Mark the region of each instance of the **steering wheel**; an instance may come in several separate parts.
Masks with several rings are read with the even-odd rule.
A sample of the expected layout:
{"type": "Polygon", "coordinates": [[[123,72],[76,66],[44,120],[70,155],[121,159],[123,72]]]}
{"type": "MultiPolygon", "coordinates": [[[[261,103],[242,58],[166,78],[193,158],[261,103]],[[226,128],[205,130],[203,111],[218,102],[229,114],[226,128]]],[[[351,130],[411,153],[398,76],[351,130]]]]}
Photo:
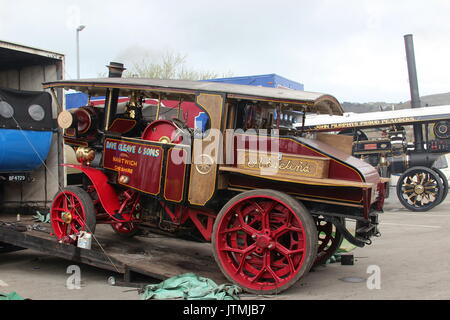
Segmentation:
{"type": "Polygon", "coordinates": [[[184,121],[181,120],[177,118],[172,118],[174,119],[169,119],[171,120],[178,130],[183,131],[187,131],[189,129],[184,121]]]}
{"type": "Polygon", "coordinates": [[[177,130],[178,131],[176,135],[177,137],[181,134],[180,133],[183,135],[190,135],[193,133],[191,128],[189,128],[185,122],[177,118],[174,118],[170,120],[172,121],[172,122],[177,129],[177,130]]]}

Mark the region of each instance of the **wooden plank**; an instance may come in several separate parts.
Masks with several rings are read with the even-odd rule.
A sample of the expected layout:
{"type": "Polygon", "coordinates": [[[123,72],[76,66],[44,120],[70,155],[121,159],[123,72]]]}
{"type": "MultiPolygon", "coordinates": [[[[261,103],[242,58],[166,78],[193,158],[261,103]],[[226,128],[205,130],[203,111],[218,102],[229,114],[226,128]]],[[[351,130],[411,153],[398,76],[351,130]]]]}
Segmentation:
{"type": "MultiPolygon", "coordinates": [[[[124,273],[130,271],[162,280],[185,273],[193,272],[201,276],[209,278],[219,283],[225,283],[226,279],[221,272],[214,259],[211,244],[189,241],[151,233],[145,236],[137,236],[133,238],[124,238],[114,233],[109,225],[98,225],[92,243],[92,250],[81,249],[71,245],[61,244],[57,242],[56,238],[44,232],[33,231],[19,232],[15,231],[10,228],[0,227],[0,241],[31,249],[50,255],[72,261],[90,265],[114,272],[124,273]]],[[[12,215],[0,215],[0,222],[14,222],[16,217],[12,215]]],[[[22,216],[22,224],[36,224],[30,216],[22,216]]],[[[48,228],[49,224],[37,224],[48,228]]]]}
{"type": "Polygon", "coordinates": [[[347,154],[352,155],[353,143],[353,136],[343,135],[330,134],[324,133],[317,133],[317,139],[347,154]]]}
{"type": "Polygon", "coordinates": [[[19,247],[9,244],[1,242],[0,243],[0,254],[3,253],[7,253],[14,252],[18,251],[25,250],[25,248],[19,247]]]}

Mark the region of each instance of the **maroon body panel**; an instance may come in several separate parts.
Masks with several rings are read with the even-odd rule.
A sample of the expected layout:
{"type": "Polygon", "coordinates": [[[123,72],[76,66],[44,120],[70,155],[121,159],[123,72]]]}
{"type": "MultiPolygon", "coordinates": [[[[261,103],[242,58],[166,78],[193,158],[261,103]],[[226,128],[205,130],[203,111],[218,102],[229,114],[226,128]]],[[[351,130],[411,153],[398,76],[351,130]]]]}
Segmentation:
{"type": "MultiPolygon", "coordinates": [[[[252,177],[250,180],[244,175],[231,174],[229,182],[231,187],[239,188],[262,189],[266,188],[278,190],[282,190],[292,195],[318,201],[325,200],[343,202],[355,205],[370,206],[370,204],[376,201],[375,197],[364,197],[364,188],[354,187],[347,187],[340,185],[338,180],[366,183],[372,184],[375,191],[380,178],[377,170],[365,162],[341,151],[327,144],[317,140],[295,137],[279,137],[278,152],[285,154],[292,154],[319,157],[329,159],[328,179],[336,179],[336,186],[327,186],[317,185],[309,183],[276,181],[275,177],[259,178],[252,177]]],[[[238,135],[235,140],[234,152],[236,160],[237,149],[242,149],[275,152],[275,145],[276,137],[270,137],[258,136],[258,142],[247,139],[252,136],[238,135]]]]}
{"type": "Polygon", "coordinates": [[[364,182],[378,184],[380,177],[377,170],[368,163],[331,146],[321,141],[303,138],[289,138],[286,143],[289,145],[294,144],[302,146],[301,148],[305,153],[308,150],[320,156],[320,154],[331,159],[330,164],[329,178],[364,182]]]}
{"type": "Polygon", "coordinates": [[[281,181],[277,181],[266,179],[258,179],[253,177],[250,179],[243,175],[231,175],[229,181],[231,187],[247,189],[270,189],[282,191],[294,196],[320,201],[327,200],[336,202],[344,202],[355,205],[362,205],[363,195],[361,188],[347,187],[320,186],[314,185],[294,183],[288,183],[281,181]]]}
{"type": "Polygon", "coordinates": [[[123,181],[119,181],[119,183],[145,193],[156,195],[160,194],[160,188],[163,165],[163,150],[162,146],[155,144],[141,143],[133,142],[123,139],[121,140],[110,138],[105,139],[104,148],[103,167],[117,172],[119,176],[123,176],[127,177],[123,181]]]}
{"type": "Polygon", "coordinates": [[[112,123],[108,129],[108,131],[115,132],[123,134],[129,132],[135,128],[137,124],[137,120],[130,119],[116,118],[112,123]]]}
{"type": "Polygon", "coordinates": [[[237,160],[237,149],[244,146],[248,150],[259,151],[259,152],[267,150],[270,153],[274,147],[277,138],[279,142],[278,147],[278,152],[286,154],[290,154],[310,156],[321,157],[330,159],[328,178],[351,181],[373,183],[378,183],[379,177],[377,170],[364,161],[347,154],[321,141],[297,137],[281,137],[257,136],[258,143],[250,142],[248,139],[255,139],[256,136],[244,135],[237,135],[235,139],[234,150],[234,159],[237,160]]]}
{"type": "Polygon", "coordinates": [[[168,150],[166,162],[165,184],[164,187],[164,199],[175,202],[181,202],[183,199],[184,191],[184,187],[187,173],[188,153],[185,148],[175,147],[168,150]]]}

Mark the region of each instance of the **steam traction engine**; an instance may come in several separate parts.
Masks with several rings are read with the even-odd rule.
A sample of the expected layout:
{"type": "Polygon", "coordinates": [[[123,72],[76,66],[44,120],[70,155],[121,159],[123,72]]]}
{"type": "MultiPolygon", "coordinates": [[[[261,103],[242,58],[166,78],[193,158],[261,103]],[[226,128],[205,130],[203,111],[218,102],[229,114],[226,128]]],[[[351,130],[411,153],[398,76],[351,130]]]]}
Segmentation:
{"type": "Polygon", "coordinates": [[[412,211],[428,211],[444,201],[448,193],[448,179],[438,167],[438,159],[450,152],[450,106],[437,106],[391,111],[366,113],[362,114],[351,114],[345,117],[326,117],[320,116],[307,120],[303,130],[310,133],[331,132],[336,132],[341,135],[349,135],[353,137],[353,142],[351,151],[354,156],[362,159],[378,169],[381,176],[386,177],[396,174],[400,175],[396,188],[398,198],[404,207],[412,211]],[[419,138],[413,134],[416,130],[420,130],[419,138]]]}
{"type": "Polygon", "coordinates": [[[333,131],[341,134],[353,136],[353,146],[349,152],[378,168],[381,176],[389,177],[393,174],[401,174],[396,187],[397,195],[403,206],[412,211],[428,211],[443,202],[448,193],[448,179],[438,167],[437,160],[450,151],[450,106],[421,107],[412,34],[404,35],[410,86],[412,109],[349,115],[348,117],[317,117],[313,119],[309,119],[301,126],[301,130],[311,132],[328,132],[333,131]],[[370,130],[375,131],[369,135],[370,130]]]}
{"type": "Polygon", "coordinates": [[[144,228],[158,228],[178,235],[199,236],[205,241],[211,241],[216,261],[227,278],[250,292],[277,293],[287,289],[306,274],[314,264],[324,263],[339,247],[343,237],[361,247],[371,242],[370,238],[378,235],[378,210],[382,209],[387,181],[370,165],[337,149],[323,141],[303,138],[293,126],[297,119],[310,112],[340,115],[343,109],[335,98],[323,94],[215,83],[167,80],[106,78],[100,79],[45,83],[44,88],[71,88],[88,94],[108,97],[103,108],[88,106],[61,113],[57,121],[64,130],[65,143],[75,148],[80,165],[69,165],[83,172],[86,177],[83,187],[67,187],[55,196],[51,211],[51,220],[55,236],[61,241],[73,244],[81,230],[94,233],[97,224],[109,224],[120,236],[131,237],[144,228]],[[142,116],[142,101],[146,98],[178,101],[179,118],[165,119],[158,104],[150,117],[142,116]],[[182,117],[183,103],[196,106],[195,125],[189,127],[182,117]],[[116,108],[119,95],[130,99],[124,110],[116,108]],[[347,229],[345,221],[356,220],[356,228],[347,229]]]}

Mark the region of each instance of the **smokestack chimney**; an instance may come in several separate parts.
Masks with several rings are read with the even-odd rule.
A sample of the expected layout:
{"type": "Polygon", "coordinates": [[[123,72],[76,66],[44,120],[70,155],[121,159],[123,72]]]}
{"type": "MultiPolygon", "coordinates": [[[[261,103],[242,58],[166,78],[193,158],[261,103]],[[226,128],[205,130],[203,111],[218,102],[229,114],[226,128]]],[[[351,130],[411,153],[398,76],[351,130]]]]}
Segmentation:
{"type": "MultiPolygon", "coordinates": [[[[412,34],[408,34],[404,36],[409,78],[411,99],[411,108],[420,108],[421,104],[418,86],[417,72],[416,67],[414,49],[413,36],[412,34]]],[[[421,124],[415,124],[414,126],[415,149],[419,151],[423,151],[423,133],[421,124]]]]}
{"type": "MultiPolygon", "coordinates": [[[[116,114],[117,110],[118,101],[119,95],[119,89],[111,89],[113,90],[108,89],[106,93],[105,106],[105,113],[106,111],[104,122],[104,128],[105,132],[108,130],[112,120],[112,117],[116,114]]],[[[106,66],[109,70],[108,77],[111,78],[121,78],[123,73],[126,69],[122,63],[114,62],[110,62],[110,64],[106,66]]]]}
{"type": "Polygon", "coordinates": [[[110,63],[107,67],[109,71],[108,77],[113,78],[121,78],[123,73],[126,69],[122,63],[112,62],[110,62],[110,63]]]}

